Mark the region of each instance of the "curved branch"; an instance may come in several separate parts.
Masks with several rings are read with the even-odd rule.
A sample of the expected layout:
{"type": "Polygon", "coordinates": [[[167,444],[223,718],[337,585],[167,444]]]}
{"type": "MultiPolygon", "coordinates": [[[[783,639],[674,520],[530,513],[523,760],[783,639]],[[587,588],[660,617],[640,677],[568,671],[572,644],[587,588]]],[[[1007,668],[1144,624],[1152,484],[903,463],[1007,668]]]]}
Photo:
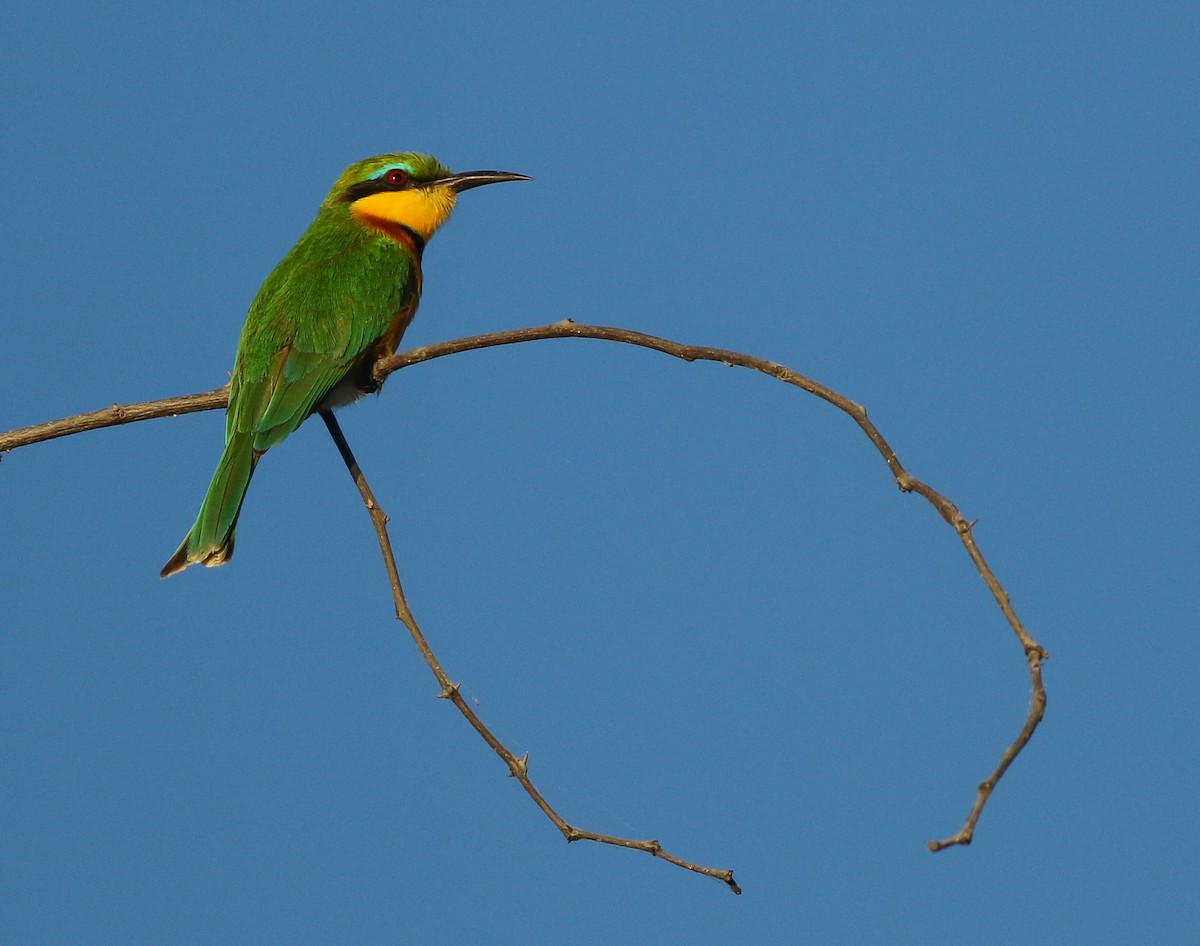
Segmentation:
{"type": "Polygon", "coordinates": [[[864,407],[829,388],[778,363],[730,350],[684,344],[655,336],[614,327],[585,325],[563,320],[553,324],[471,337],[413,349],[379,360],[374,375],[380,382],[395,370],[457,352],[549,338],[594,338],[649,348],[689,362],[709,361],[756,370],[813,394],[849,415],[877,448],[901,491],[918,493],[930,503],[958,535],[972,561],[1022,646],[1031,676],[1032,696],[1025,723],[1014,742],[1005,750],[997,767],[979,786],[973,807],[960,831],[946,839],[929,841],[926,847],[935,852],[954,845],[970,845],[978,819],[998,781],[1027,744],[1044,716],[1046,701],[1041,665],[1048,655],[1025,628],[1012,607],[1008,595],[979,550],[972,533],[972,526],[948,498],[907,472],[888,443],[868,417],[864,407]]]}
{"type": "MultiPolygon", "coordinates": [[[[970,845],[979,818],[998,781],[1027,744],[1043,718],[1047,701],[1040,666],[1049,655],[1030,635],[1017,616],[1004,589],[979,550],[972,533],[972,525],[946,497],[907,472],[883,436],[870,420],[864,407],[825,386],[778,363],[730,350],[685,344],[621,328],[580,324],[567,319],[552,324],[479,335],[416,348],[381,359],[375,364],[374,377],[380,382],[404,367],[466,351],[552,338],[593,338],[648,348],[687,361],[711,361],[758,371],[813,394],[849,415],[875,446],[902,492],[917,492],[930,503],[956,533],[1024,651],[1032,682],[1032,698],[1021,732],[1002,755],[999,764],[979,786],[975,800],[961,831],[945,839],[928,842],[931,852],[955,845],[970,845]]],[[[0,453],[37,442],[88,430],[153,418],[225,407],[227,387],[215,391],[122,407],[114,407],[0,434],[0,453]]]]}
{"type": "Polygon", "coordinates": [[[528,753],[518,758],[493,734],[462,696],[459,685],[452,682],[421,631],[406,601],[387,529],[389,518],[378,504],[332,412],[320,411],[321,415],[360,493],[374,527],[389,578],[397,620],[404,624],[441,688],[439,698],[449,700],[507,766],[511,777],[515,778],[530,797],[568,841],[587,840],[646,852],[688,870],[721,880],[737,895],[742,892],[733,877],[733,871],[707,867],[684,860],[665,851],[657,840],[635,840],[601,834],[578,828],[565,821],[534,786],[528,775],[528,753]]]}

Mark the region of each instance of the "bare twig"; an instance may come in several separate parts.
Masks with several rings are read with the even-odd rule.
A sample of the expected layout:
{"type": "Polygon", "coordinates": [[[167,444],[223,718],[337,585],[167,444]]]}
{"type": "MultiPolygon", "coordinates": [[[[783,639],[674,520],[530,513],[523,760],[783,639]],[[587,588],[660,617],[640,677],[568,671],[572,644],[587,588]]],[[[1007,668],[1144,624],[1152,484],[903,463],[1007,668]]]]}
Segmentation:
{"type": "Polygon", "coordinates": [[[146,420],[223,408],[227,405],[229,384],[211,391],[122,406],[115,404],[107,408],[39,424],[15,429],[0,434],[0,455],[19,447],[92,430],[122,425],[146,420]]]}
{"type": "MultiPolygon", "coordinates": [[[[908,473],[863,407],[829,388],[778,363],[724,349],[681,344],[670,340],[620,328],[587,325],[565,320],[556,323],[464,338],[409,350],[380,360],[374,368],[377,381],[404,367],[465,351],[551,338],[595,338],[648,348],[688,361],[712,361],[758,371],[814,394],[850,416],[876,447],[901,491],[921,494],[955,531],[1024,651],[1032,682],[1032,697],[1025,722],[1016,739],[1005,750],[998,765],[979,786],[975,801],[961,830],[951,837],[927,843],[931,851],[971,842],[979,817],[997,783],[1027,744],[1044,716],[1046,699],[1040,664],[1049,656],[1023,626],[1012,607],[1008,595],[981,554],[972,534],[972,526],[949,499],[908,473]]],[[[228,391],[224,388],[209,392],[124,407],[118,406],[0,434],[0,454],[18,447],[82,431],[153,418],[224,407],[228,391]]],[[[593,837],[611,843],[645,845],[640,848],[665,857],[653,842],[623,842],[593,837]]],[[[511,761],[510,770],[521,767],[520,759],[511,761]]]]}
{"type": "Polygon", "coordinates": [[[585,325],[563,320],[553,324],[471,337],[410,350],[379,360],[374,375],[381,382],[390,372],[414,364],[463,351],[549,338],[594,338],[649,348],[689,362],[704,360],[752,369],[802,389],[822,399],[850,416],[876,447],[902,492],[916,492],[929,502],[958,535],[975,566],[1023,648],[1032,681],[1032,698],[1025,722],[1015,741],[1005,750],[997,767],[979,786],[976,799],[962,829],[948,839],[929,841],[926,847],[935,852],[949,846],[970,844],[977,822],[997,782],[1026,745],[1044,716],[1046,699],[1040,664],[1049,656],[1024,627],[1012,607],[1009,597],[979,550],[972,534],[972,526],[948,498],[908,473],[888,443],[868,417],[865,408],[829,388],[778,363],[730,350],[683,344],[655,336],[614,327],[585,325]]]}
{"type": "Polygon", "coordinates": [[[375,530],[390,582],[397,619],[404,624],[441,688],[439,698],[448,699],[507,766],[511,775],[568,841],[587,840],[645,852],[688,870],[721,880],[737,895],[742,891],[734,880],[732,870],[721,870],[692,863],[667,852],[657,840],[633,840],[598,833],[578,828],[565,821],[545,799],[533,784],[528,775],[528,753],[518,758],[497,739],[461,695],[459,685],[452,682],[422,633],[406,601],[387,529],[388,517],[378,504],[332,412],[321,410],[321,415],[361,495],[375,530]]]}

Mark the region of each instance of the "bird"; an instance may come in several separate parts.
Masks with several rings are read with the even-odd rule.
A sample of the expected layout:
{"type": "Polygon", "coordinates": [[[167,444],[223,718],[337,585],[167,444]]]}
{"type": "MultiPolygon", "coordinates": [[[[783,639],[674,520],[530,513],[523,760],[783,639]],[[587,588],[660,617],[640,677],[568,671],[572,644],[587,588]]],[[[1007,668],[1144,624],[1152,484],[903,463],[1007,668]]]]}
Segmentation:
{"type": "Polygon", "coordinates": [[[308,228],[265,280],[251,303],[239,340],[230,381],[224,449],[193,526],[159,574],[165,579],[197,563],[212,567],[227,563],[233,554],[236,525],[250,480],[262,455],[290,435],[312,413],[342,406],[379,389],[371,371],[376,359],[394,353],[417,308],[422,288],[421,259],[426,244],[450,216],[461,192],[497,182],[533,180],[524,174],[490,170],[453,173],[431,155],[413,152],[381,154],[350,164],[335,182],[308,228]]]}

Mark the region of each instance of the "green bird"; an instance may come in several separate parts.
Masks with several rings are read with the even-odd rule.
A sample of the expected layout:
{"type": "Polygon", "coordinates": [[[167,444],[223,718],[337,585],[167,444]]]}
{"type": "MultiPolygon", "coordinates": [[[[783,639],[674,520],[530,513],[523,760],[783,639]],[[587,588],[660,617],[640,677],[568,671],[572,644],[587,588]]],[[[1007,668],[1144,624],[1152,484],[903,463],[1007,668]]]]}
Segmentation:
{"type": "Polygon", "coordinates": [[[261,456],[292,433],[313,412],[346,404],[378,388],[371,371],[375,360],[394,352],[417,307],[422,287],[421,258],[426,243],[453,212],[459,192],[485,184],[532,179],[524,175],[499,171],[478,171],[454,174],[429,154],[393,153],[369,158],[349,166],[335,183],[310,226],[267,278],[251,304],[240,338],[230,385],[224,450],[193,527],[160,573],[164,579],[196,563],[217,567],[232,557],[237,520],[251,478],[261,456]]]}

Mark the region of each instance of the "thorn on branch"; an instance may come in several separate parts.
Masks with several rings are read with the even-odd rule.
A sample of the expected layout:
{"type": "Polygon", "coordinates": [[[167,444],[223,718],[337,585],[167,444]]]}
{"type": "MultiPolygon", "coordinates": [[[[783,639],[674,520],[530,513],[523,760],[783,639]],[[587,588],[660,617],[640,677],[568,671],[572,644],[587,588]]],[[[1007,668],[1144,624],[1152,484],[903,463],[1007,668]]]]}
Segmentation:
{"type": "Polygon", "coordinates": [[[455,683],[447,683],[439,694],[437,698],[445,700],[452,700],[455,696],[459,694],[461,684],[455,683]]]}

